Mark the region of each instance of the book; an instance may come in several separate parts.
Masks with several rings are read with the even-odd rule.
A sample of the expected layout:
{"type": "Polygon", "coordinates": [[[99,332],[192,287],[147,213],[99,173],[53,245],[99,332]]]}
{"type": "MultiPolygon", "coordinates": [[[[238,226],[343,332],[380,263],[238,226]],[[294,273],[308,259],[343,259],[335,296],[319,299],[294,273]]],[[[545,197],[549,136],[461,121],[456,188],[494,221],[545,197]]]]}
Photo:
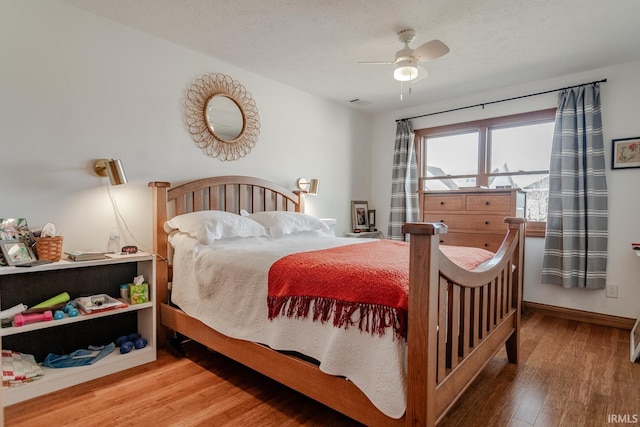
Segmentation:
{"type": "Polygon", "coordinates": [[[105,257],[115,259],[129,258],[139,256],[148,256],[151,254],[146,252],[140,251],[137,252],[132,254],[117,252],[119,253],[107,253],[106,252],[105,257]]]}
{"type": "Polygon", "coordinates": [[[104,259],[107,253],[103,251],[68,251],[64,253],[66,253],[71,260],[76,261],[96,260],[100,259],[104,259]]]}

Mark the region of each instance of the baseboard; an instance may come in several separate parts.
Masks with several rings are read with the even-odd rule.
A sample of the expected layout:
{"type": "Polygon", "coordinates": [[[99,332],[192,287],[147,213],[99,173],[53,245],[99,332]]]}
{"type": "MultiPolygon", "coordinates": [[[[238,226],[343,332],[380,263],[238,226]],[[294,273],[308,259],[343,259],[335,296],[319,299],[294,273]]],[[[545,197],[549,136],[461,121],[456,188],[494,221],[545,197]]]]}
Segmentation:
{"type": "Polygon", "coordinates": [[[616,316],[579,310],[555,306],[531,302],[523,301],[524,310],[562,318],[611,327],[631,331],[635,323],[636,319],[616,316]]]}

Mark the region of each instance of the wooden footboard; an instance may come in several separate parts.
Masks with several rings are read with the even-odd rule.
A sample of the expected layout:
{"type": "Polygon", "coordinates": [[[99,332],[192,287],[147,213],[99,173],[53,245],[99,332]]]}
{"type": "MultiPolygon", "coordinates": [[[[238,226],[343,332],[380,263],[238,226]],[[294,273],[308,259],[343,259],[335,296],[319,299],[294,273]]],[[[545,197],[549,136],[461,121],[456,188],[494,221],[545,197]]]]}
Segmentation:
{"type": "MultiPolygon", "coordinates": [[[[302,203],[296,204],[295,198],[299,196],[263,180],[247,177],[220,177],[201,180],[168,190],[169,184],[162,182],[151,183],[154,203],[154,251],[159,255],[156,292],[160,322],[164,326],[191,338],[352,418],[370,426],[433,426],[441,419],[505,341],[509,360],[517,363],[518,353],[522,274],[524,243],[524,219],[507,219],[509,230],[499,251],[488,263],[471,272],[457,266],[440,253],[438,235],[447,231],[445,225],[422,223],[404,225],[404,231],[411,234],[407,385],[407,411],[404,418],[397,420],[386,417],[350,381],[323,373],[313,365],[254,343],[226,337],[168,304],[168,285],[170,281],[169,252],[163,225],[169,216],[205,209],[219,209],[238,212],[241,206],[252,208],[255,203],[252,195],[248,205],[231,194],[234,188],[242,189],[242,194],[258,194],[261,201],[257,210],[292,210],[300,210],[302,203]],[[224,207],[213,206],[219,186],[224,186],[224,207]],[[277,206],[269,208],[264,205],[264,199],[276,201],[277,206]],[[187,202],[177,200],[186,198],[187,202]]],[[[159,328],[158,342],[164,342],[163,331],[159,328]]]]}
{"type": "Polygon", "coordinates": [[[439,251],[439,235],[447,230],[443,224],[406,224],[403,231],[411,234],[408,348],[407,393],[408,399],[406,417],[407,425],[435,425],[466,389],[503,343],[507,343],[509,361],[516,364],[519,335],[523,254],[524,244],[524,219],[510,218],[505,220],[509,225],[509,231],[495,257],[474,271],[467,271],[457,266],[439,251]]]}

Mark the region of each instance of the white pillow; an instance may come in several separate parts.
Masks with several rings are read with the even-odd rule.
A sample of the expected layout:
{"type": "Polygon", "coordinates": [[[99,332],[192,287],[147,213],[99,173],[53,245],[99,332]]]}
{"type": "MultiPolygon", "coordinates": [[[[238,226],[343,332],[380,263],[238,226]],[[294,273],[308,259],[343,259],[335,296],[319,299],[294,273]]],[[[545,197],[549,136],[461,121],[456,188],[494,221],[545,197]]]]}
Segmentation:
{"type": "Polygon", "coordinates": [[[197,239],[201,244],[208,245],[219,239],[233,237],[255,237],[268,235],[266,229],[254,220],[229,212],[213,210],[205,210],[179,215],[170,219],[164,224],[164,228],[167,233],[177,230],[188,234],[197,239]]]}
{"type": "Polygon", "coordinates": [[[281,237],[285,235],[307,231],[324,230],[329,230],[328,226],[320,220],[316,218],[306,214],[298,212],[278,211],[269,211],[265,212],[257,212],[249,215],[248,217],[263,225],[269,234],[274,237],[281,237]]]}

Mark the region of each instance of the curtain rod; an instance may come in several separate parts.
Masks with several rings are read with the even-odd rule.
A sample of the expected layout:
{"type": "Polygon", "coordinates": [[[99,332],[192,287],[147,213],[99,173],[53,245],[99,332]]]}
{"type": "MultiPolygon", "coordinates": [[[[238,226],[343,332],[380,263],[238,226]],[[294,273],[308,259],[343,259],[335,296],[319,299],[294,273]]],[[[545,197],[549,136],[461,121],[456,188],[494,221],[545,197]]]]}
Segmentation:
{"type": "Polygon", "coordinates": [[[482,103],[437,112],[420,115],[401,119],[397,119],[396,122],[404,120],[408,120],[430,116],[445,113],[467,109],[471,108],[480,107],[485,108],[483,106],[497,103],[519,99],[535,96],[551,93],[574,88],[585,86],[598,83],[603,83],[607,82],[607,79],[604,79],[596,81],[560,88],[514,97],[482,103]]]}

